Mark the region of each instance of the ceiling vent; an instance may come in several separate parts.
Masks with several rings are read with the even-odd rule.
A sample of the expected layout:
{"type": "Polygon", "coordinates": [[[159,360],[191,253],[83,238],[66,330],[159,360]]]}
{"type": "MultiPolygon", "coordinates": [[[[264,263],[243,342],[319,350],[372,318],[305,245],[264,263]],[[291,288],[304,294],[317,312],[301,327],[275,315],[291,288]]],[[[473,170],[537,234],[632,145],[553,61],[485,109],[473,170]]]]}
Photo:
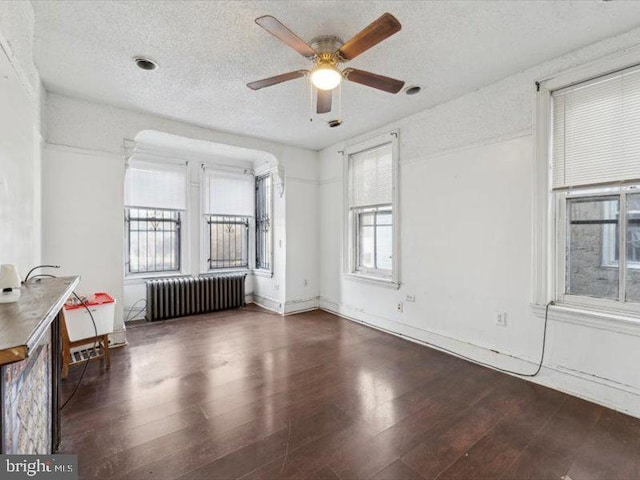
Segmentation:
{"type": "Polygon", "coordinates": [[[155,62],[147,58],[143,57],[134,57],[134,61],[135,63],[140,69],[148,71],[157,70],[158,66],[155,62]]]}

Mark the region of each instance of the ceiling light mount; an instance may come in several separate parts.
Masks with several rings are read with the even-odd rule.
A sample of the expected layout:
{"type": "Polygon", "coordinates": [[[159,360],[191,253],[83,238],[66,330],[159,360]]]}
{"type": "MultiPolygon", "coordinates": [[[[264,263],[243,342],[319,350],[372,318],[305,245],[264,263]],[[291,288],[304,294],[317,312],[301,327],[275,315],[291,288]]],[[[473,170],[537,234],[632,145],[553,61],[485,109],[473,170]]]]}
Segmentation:
{"type": "Polygon", "coordinates": [[[316,37],[309,42],[311,47],[319,54],[326,53],[332,54],[338,50],[344,43],[339,37],[335,36],[320,36],[316,37]]]}
{"type": "Polygon", "coordinates": [[[149,58],[140,56],[133,57],[133,59],[137,67],[143,70],[152,71],[158,69],[158,64],[149,58]]]}

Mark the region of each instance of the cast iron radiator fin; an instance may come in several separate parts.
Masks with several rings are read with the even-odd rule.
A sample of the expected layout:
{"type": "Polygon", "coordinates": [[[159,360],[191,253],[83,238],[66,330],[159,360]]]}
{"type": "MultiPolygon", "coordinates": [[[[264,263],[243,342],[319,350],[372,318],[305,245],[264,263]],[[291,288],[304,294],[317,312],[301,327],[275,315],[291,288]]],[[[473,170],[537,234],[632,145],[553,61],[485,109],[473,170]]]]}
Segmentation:
{"type": "Polygon", "coordinates": [[[161,320],[245,306],[245,284],[246,274],[230,274],[226,275],[191,277],[181,277],[168,279],[150,280],[146,282],[146,319],[150,321],[161,320]]]}

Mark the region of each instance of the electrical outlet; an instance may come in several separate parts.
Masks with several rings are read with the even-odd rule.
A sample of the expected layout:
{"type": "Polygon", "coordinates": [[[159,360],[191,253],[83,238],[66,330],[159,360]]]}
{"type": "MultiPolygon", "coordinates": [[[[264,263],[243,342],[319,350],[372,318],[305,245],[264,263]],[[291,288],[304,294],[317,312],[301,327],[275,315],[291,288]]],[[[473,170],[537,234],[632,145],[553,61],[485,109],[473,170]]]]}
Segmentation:
{"type": "Polygon", "coordinates": [[[405,301],[410,302],[415,302],[415,295],[406,295],[405,301]]]}
{"type": "Polygon", "coordinates": [[[401,313],[403,312],[403,303],[401,302],[400,301],[397,305],[397,311],[401,313]]]}
{"type": "Polygon", "coordinates": [[[274,290],[277,291],[279,291],[280,286],[278,285],[280,284],[275,284],[274,286],[274,290]]]}
{"type": "Polygon", "coordinates": [[[308,283],[309,283],[307,279],[304,279],[303,283],[305,287],[308,287],[308,283]]]}
{"type": "Polygon", "coordinates": [[[498,312],[496,318],[496,325],[506,327],[507,325],[507,312],[498,312]]]}

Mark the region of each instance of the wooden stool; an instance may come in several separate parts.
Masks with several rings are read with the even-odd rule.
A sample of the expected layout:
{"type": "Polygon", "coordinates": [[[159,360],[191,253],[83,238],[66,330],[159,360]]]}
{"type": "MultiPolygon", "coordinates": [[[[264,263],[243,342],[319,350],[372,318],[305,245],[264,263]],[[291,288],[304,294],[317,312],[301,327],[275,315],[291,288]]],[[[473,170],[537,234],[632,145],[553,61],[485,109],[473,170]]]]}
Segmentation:
{"type": "Polygon", "coordinates": [[[61,373],[62,379],[66,379],[69,371],[69,367],[77,366],[93,360],[104,360],[106,369],[110,368],[109,339],[108,334],[91,337],[74,341],[70,341],[65,318],[63,313],[61,322],[62,350],[62,371],[61,373]],[[81,359],[75,360],[72,356],[71,349],[79,346],[92,345],[89,349],[88,347],[86,356],[80,353],[81,359]],[[101,354],[96,350],[101,348],[101,354]]]}

